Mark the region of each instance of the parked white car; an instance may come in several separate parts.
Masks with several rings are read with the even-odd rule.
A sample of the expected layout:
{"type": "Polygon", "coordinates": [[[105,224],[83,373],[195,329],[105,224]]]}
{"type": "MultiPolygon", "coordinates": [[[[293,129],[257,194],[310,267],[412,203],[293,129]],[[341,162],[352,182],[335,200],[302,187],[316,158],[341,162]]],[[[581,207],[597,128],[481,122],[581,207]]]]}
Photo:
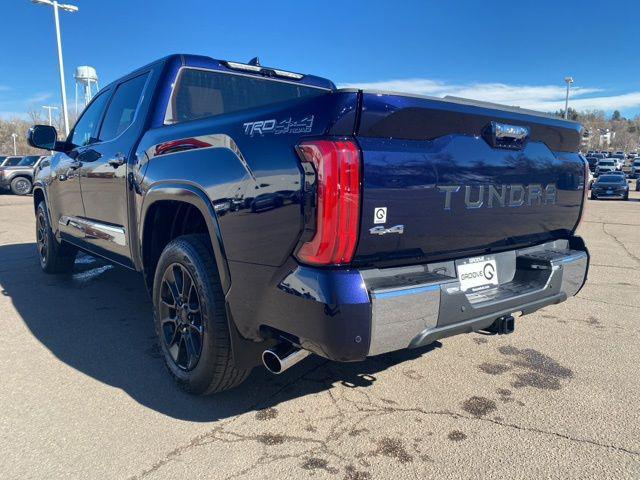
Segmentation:
{"type": "Polygon", "coordinates": [[[616,161],[612,158],[606,158],[598,161],[596,169],[596,176],[618,170],[616,161]]]}

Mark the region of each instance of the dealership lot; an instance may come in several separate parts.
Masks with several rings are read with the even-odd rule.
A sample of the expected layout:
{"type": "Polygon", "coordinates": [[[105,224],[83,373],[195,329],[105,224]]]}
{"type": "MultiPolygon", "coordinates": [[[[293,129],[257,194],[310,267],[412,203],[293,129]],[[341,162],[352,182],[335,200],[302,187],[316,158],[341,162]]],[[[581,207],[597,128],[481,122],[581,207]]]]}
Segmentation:
{"type": "Polygon", "coordinates": [[[57,277],[41,274],[35,253],[32,198],[0,195],[0,322],[2,326],[0,412],[0,477],[5,478],[267,478],[337,478],[341,479],[506,477],[513,478],[640,478],[640,376],[637,369],[640,362],[640,194],[632,190],[630,201],[589,201],[580,231],[593,255],[589,282],[576,298],[519,320],[514,334],[505,336],[466,335],[444,340],[430,348],[386,355],[358,364],[338,364],[311,357],[278,377],[257,368],[247,382],[236,390],[212,397],[194,398],[178,391],[166,373],[155,343],[150,306],[138,275],[81,255],[72,276],[57,277]]]}

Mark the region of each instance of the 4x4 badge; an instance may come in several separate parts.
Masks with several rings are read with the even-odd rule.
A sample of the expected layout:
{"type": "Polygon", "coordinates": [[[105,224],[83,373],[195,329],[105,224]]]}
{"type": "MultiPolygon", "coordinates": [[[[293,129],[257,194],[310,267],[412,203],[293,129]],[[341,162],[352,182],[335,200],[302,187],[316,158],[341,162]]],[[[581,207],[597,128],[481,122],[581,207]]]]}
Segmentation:
{"type": "Polygon", "coordinates": [[[397,234],[404,234],[404,225],[397,225],[392,227],[386,228],[381,226],[374,227],[369,230],[370,234],[374,235],[397,234]]]}

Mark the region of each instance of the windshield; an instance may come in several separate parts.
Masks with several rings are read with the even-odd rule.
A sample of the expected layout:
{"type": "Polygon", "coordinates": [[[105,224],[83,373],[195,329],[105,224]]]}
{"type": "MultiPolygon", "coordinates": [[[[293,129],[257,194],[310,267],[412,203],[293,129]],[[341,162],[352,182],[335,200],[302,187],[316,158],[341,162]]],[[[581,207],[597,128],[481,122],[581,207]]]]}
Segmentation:
{"type": "Polygon", "coordinates": [[[598,180],[598,183],[621,183],[625,182],[624,176],[620,175],[603,175],[605,176],[601,176],[598,180]]]}
{"type": "Polygon", "coordinates": [[[31,166],[35,165],[35,164],[40,157],[38,156],[25,156],[18,164],[18,166],[31,166]]]}
{"type": "Polygon", "coordinates": [[[601,161],[597,164],[600,166],[613,166],[614,162],[612,161],[601,161]]]}
{"type": "Polygon", "coordinates": [[[633,163],[634,166],[636,166],[640,165],[640,160],[635,160],[633,163]]]}

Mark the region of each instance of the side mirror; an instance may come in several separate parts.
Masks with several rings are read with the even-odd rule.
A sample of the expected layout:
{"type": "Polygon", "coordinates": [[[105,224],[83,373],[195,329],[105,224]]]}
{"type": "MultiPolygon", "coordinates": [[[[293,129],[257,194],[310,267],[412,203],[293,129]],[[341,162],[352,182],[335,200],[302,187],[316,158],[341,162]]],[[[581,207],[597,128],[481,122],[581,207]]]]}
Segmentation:
{"type": "Polygon", "coordinates": [[[30,146],[41,149],[50,150],[62,151],[61,143],[57,141],[57,134],[56,130],[53,126],[45,125],[34,125],[29,130],[27,136],[27,140],[30,146]]]}

